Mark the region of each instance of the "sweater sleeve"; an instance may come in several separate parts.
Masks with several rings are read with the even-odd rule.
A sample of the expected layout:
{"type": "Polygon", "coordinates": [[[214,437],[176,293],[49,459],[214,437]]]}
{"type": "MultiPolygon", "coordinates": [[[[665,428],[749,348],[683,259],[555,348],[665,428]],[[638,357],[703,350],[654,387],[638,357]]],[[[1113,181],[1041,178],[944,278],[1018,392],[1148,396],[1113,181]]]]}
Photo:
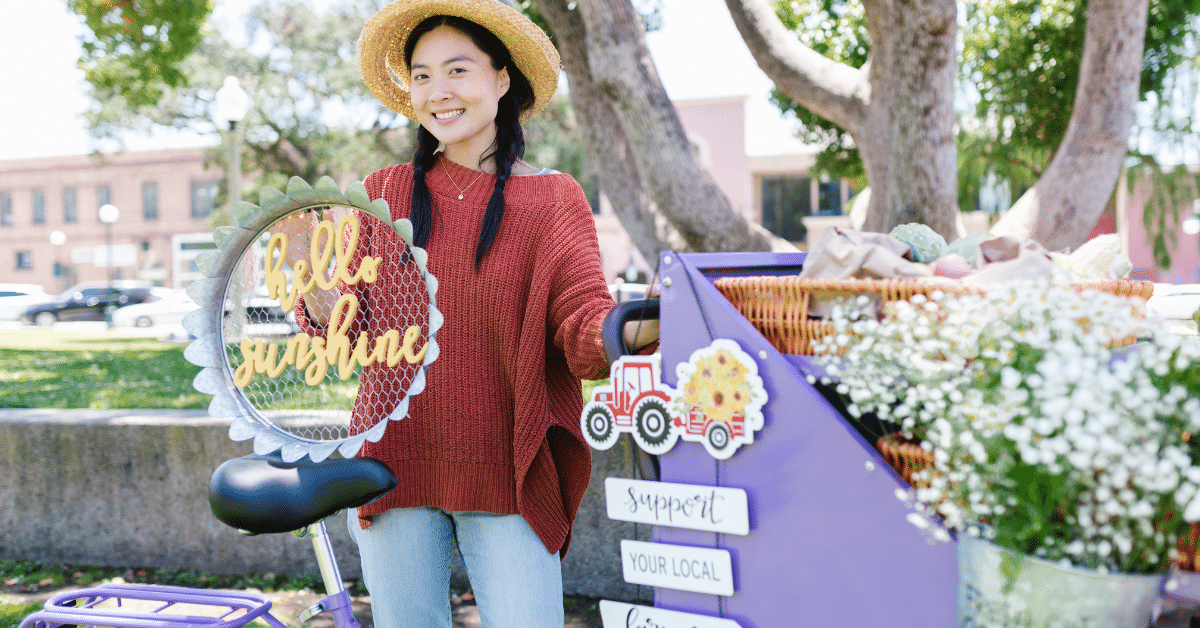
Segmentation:
{"type": "Polygon", "coordinates": [[[600,379],[608,376],[609,368],[605,355],[601,330],[605,317],[615,304],[608,291],[603,274],[597,234],[590,207],[579,185],[572,178],[570,187],[564,186],[561,210],[547,240],[551,258],[551,291],[548,315],[549,331],[553,336],[554,344],[564,352],[571,373],[579,379],[600,379]]]}

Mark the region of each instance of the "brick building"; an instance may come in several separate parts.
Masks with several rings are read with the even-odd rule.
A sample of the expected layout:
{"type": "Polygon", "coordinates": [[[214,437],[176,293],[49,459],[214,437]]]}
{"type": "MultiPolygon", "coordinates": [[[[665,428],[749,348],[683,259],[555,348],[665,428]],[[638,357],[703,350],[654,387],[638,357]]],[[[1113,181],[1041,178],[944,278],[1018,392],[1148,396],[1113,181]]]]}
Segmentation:
{"type": "Polygon", "coordinates": [[[48,292],[57,293],[78,282],[107,280],[110,267],[114,278],[146,280],[157,285],[180,287],[189,280],[188,265],[196,251],[211,247],[211,214],[223,172],[204,168],[204,148],[192,148],[0,161],[0,274],[5,282],[42,284],[48,292]],[[106,245],[106,225],[98,219],[98,208],[108,202],[120,209],[119,219],[111,226],[111,252],[106,245]],[[64,244],[52,245],[51,234],[57,231],[65,235],[64,244]]]}
{"type": "MultiPolygon", "coordinates": [[[[120,209],[120,218],[112,227],[112,278],[145,280],[160,286],[181,287],[200,276],[191,263],[197,253],[212,246],[214,200],[225,174],[219,165],[205,169],[203,148],[192,148],[0,161],[0,273],[0,282],[37,283],[56,294],[79,282],[106,280],[109,271],[105,228],[96,211],[109,202],[120,209]],[[51,232],[65,233],[65,244],[51,245],[51,232]]],[[[750,154],[744,97],[675,101],[681,121],[702,162],[737,211],[803,248],[805,241],[804,220],[841,215],[853,193],[845,181],[824,181],[812,176],[813,150],[798,148],[782,154],[750,154]]],[[[595,215],[605,275],[610,282],[631,269],[651,275],[658,260],[642,260],[602,194],[595,215]]]]}

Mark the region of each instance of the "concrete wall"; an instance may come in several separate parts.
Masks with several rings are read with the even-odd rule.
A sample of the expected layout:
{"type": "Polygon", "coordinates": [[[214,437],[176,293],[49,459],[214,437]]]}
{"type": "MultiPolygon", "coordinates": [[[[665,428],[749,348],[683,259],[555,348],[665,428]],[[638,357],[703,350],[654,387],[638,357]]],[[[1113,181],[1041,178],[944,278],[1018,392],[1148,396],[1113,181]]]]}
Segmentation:
{"type": "MultiPolygon", "coordinates": [[[[282,534],[247,537],[219,522],[212,514],[206,497],[211,472],[227,459],[251,453],[249,442],[232,442],[227,435],[229,420],[213,420],[201,411],[81,411],[0,409],[0,559],[32,560],[66,564],[186,569],[215,573],[298,573],[318,571],[309,541],[282,534]]],[[[649,527],[607,519],[602,482],[609,475],[632,477],[633,462],[625,440],[607,452],[593,452],[593,477],[576,522],[572,547],[563,567],[565,593],[629,601],[652,599],[652,589],[623,582],[618,543],[623,538],[649,540],[649,527]]],[[[344,512],[327,521],[344,578],[360,577],[356,548],[348,536],[344,512]]],[[[461,585],[466,582],[460,559],[455,555],[453,581],[461,585]]]]}

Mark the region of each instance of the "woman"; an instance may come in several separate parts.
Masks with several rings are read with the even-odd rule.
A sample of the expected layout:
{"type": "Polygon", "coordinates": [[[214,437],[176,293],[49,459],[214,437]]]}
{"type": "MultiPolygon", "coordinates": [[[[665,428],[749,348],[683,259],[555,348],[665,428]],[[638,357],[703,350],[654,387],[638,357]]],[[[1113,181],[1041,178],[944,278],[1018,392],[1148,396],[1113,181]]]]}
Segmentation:
{"type": "MultiPolygon", "coordinates": [[[[363,181],[372,198],[386,198],[394,218],[411,218],[417,245],[427,249],[429,270],[438,280],[437,303],[446,320],[437,337],[442,353],[429,367],[426,390],[412,399],[407,419],[390,424],[379,443],[366,443],[360,453],[387,462],[399,479],[398,489],[349,515],[377,625],[383,628],[450,626],[448,587],[452,538],[460,546],[484,627],[563,626],[561,559],[569,545],[572,522],[590,478],[590,452],[580,433],[581,379],[608,376],[599,328],[613,305],[603,277],[594,223],[584,194],[574,178],[525,163],[522,125],[545,107],[556,89],[560,58],[544,33],[524,16],[496,0],[398,0],[367,21],[359,48],[365,82],[384,104],[420,123],[412,162],[378,170],[363,181]]],[[[398,308],[384,279],[361,290],[361,325],[387,330],[398,308]]],[[[364,401],[388,394],[378,376],[386,367],[377,365],[363,375],[355,414],[384,411],[364,401]]],[[[309,298],[304,324],[317,331],[329,321],[320,298],[309,298]]],[[[397,254],[395,248],[382,247],[363,231],[373,255],[397,254]]]]}

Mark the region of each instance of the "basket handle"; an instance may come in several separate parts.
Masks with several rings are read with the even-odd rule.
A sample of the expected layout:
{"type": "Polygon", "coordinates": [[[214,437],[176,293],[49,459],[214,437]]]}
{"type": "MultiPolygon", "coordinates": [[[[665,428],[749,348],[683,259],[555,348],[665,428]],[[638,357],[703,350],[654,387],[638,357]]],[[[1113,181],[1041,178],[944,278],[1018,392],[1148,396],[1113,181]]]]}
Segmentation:
{"type": "MultiPolygon", "coordinates": [[[[651,320],[659,318],[660,302],[658,298],[630,300],[617,304],[606,316],[602,326],[602,336],[606,357],[610,365],[622,356],[632,354],[624,339],[624,328],[626,323],[636,320],[651,320]]],[[[640,478],[651,481],[658,481],[660,477],[660,464],[657,456],[646,453],[634,443],[629,443],[640,478]]]]}
{"type": "Polygon", "coordinates": [[[659,298],[649,298],[625,301],[616,305],[606,316],[602,328],[602,337],[607,361],[611,364],[624,355],[629,355],[633,353],[627,346],[624,339],[624,328],[626,323],[636,320],[651,320],[659,318],[659,298]]]}

